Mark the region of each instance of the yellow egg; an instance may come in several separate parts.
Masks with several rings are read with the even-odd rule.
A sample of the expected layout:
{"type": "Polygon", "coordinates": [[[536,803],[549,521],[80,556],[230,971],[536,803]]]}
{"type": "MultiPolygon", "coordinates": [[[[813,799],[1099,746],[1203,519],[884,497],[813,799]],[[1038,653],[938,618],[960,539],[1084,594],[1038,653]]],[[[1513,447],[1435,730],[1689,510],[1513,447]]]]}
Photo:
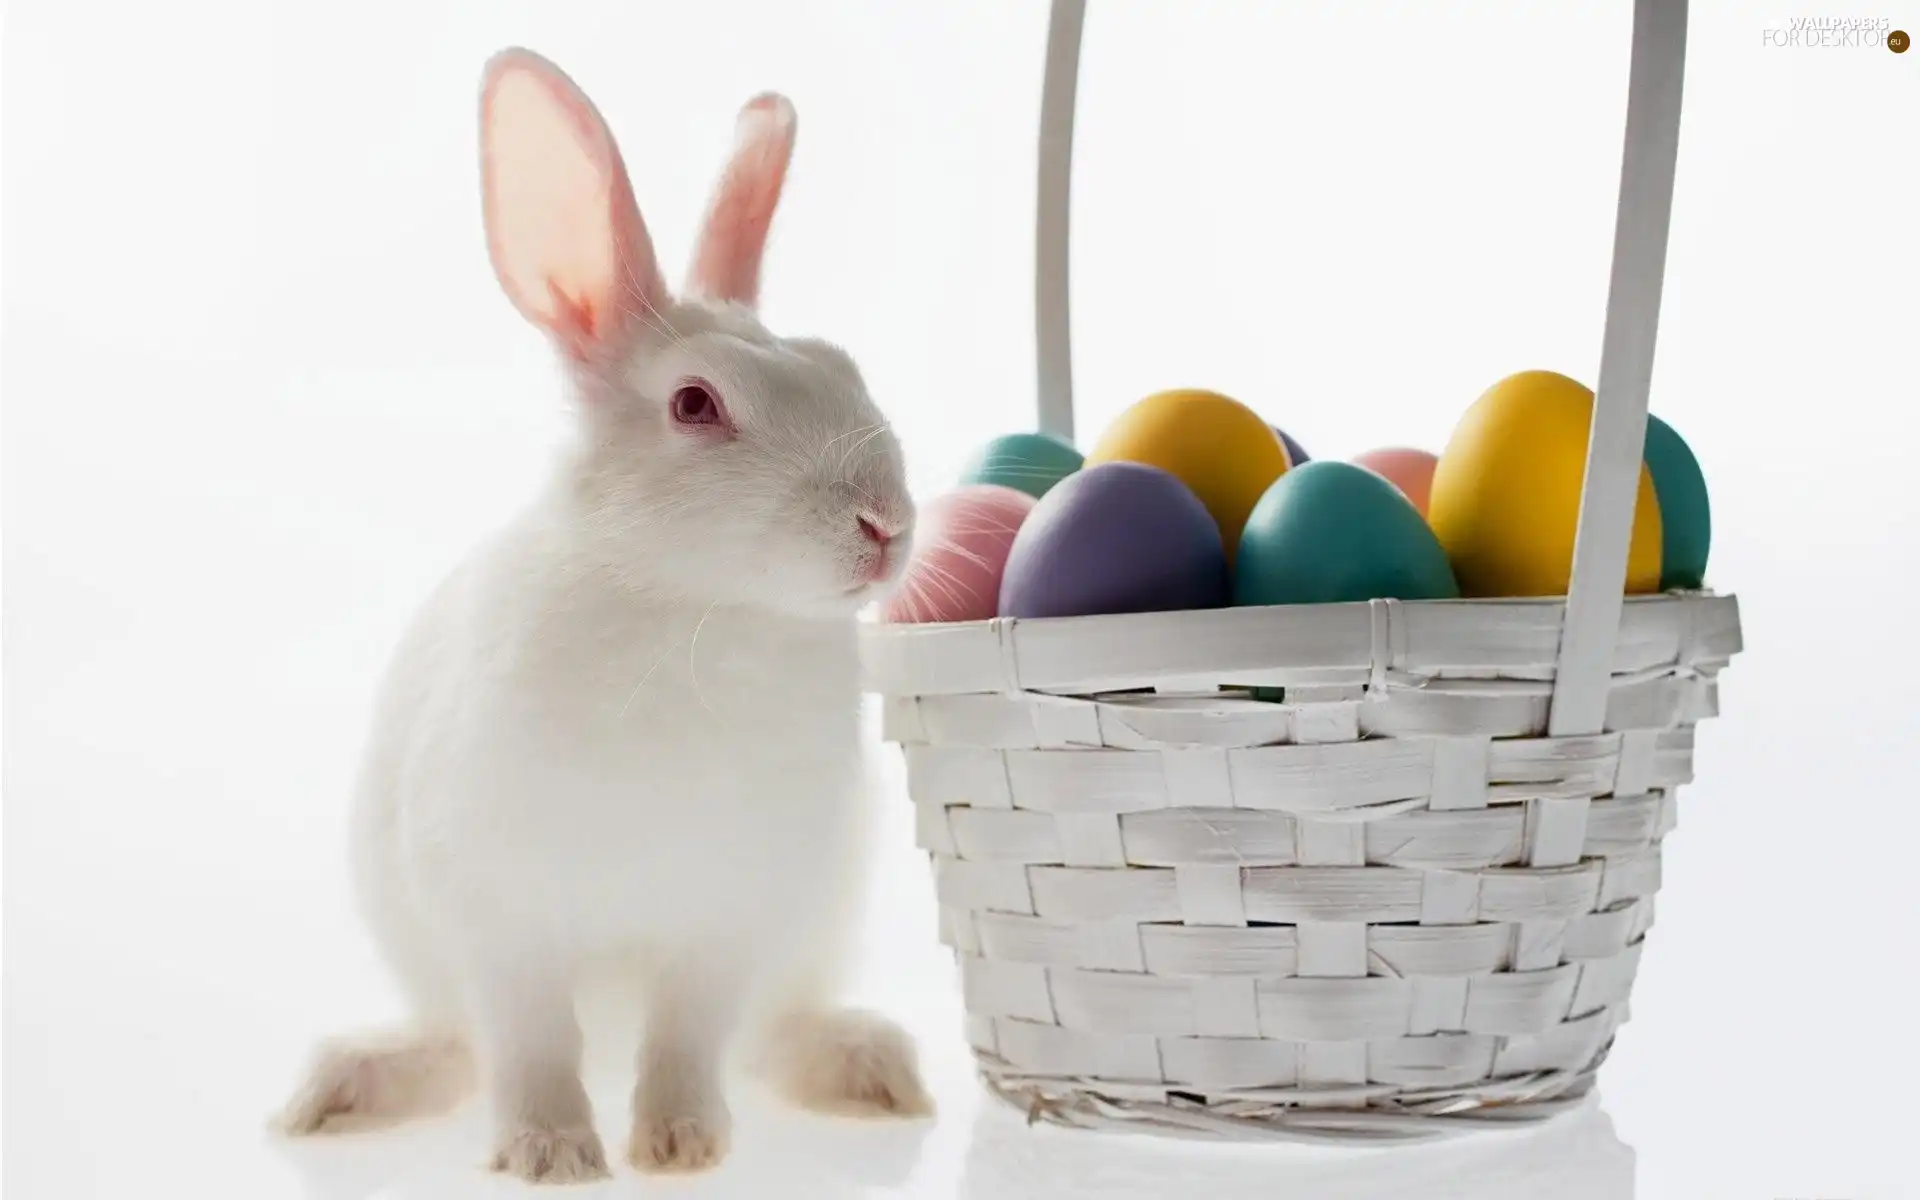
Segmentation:
{"type": "MultiPolygon", "coordinates": [[[[1464,596],[1562,596],[1568,591],[1594,399],[1591,389],[1555,371],[1526,371],[1505,378],[1484,392],[1459,422],[1434,471],[1427,518],[1451,560],[1464,596]]],[[[1641,466],[1625,584],[1629,593],[1652,593],[1660,589],[1663,531],[1651,474],[1641,466]]]]}
{"type": "Polygon", "coordinates": [[[1288,468],[1288,455],[1277,434],[1258,414],[1229,397],[1207,390],[1183,389],[1156,393],[1134,404],[1109,427],[1087,457],[1087,466],[1116,461],[1129,461],[1157,467],[1180,479],[1198,496],[1219,527],[1230,563],[1238,547],[1243,525],[1265,492],[1288,468]]]}

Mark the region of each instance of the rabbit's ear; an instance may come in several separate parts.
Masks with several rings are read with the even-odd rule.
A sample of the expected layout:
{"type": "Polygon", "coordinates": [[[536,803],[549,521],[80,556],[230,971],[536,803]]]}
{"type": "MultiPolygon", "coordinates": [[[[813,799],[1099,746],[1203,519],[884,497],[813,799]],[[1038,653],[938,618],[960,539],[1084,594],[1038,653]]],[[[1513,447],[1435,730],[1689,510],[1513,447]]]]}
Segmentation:
{"type": "Polygon", "coordinates": [[[777,93],[765,93],[748,102],[738,116],[734,149],[718,187],[711,200],[698,239],[685,290],[692,295],[754,306],[758,299],[763,252],[791,159],[797,130],[797,117],[791,102],[777,93]]]}
{"type": "Polygon", "coordinates": [[[526,319],[547,331],[567,354],[579,361],[606,361],[618,356],[636,332],[668,301],[648,232],[638,210],[618,147],[595,106],[557,66],[531,51],[515,48],[495,54],[484,71],[480,112],[484,218],[491,263],[506,294],[526,319]]]}

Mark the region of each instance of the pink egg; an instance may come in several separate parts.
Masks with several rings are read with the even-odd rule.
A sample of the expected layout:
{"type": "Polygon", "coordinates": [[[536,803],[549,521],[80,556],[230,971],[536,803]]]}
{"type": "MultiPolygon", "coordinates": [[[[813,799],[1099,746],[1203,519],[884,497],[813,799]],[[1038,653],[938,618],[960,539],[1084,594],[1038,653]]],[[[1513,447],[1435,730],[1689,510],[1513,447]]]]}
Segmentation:
{"type": "Polygon", "coordinates": [[[1372,470],[1394,484],[1424,517],[1427,513],[1431,486],[1437,462],[1437,456],[1422,450],[1405,448],[1386,448],[1369,451],[1354,458],[1353,464],[1372,470]]]}
{"type": "Polygon", "coordinates": [[[902,582],[882,611],[885,621],[913,623],[985,620],[996,616],[1001,583],[1013,538],[1036,503],[1035,498],[1010,487],[976,483],[945,493],[922,506],[913,554],[902,582]]]}

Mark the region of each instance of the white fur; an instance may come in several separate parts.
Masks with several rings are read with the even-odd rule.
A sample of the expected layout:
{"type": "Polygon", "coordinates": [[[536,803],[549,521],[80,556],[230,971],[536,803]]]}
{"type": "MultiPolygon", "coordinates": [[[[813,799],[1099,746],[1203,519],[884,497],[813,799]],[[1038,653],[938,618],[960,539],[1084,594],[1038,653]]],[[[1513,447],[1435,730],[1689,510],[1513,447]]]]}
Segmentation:
{"type": "Polygon", "coordinates": [[[860,743],[854,614],[891,582],[867,583],[872,548],[856,522],[864,513],[905,534],[912,518],[898,446],[848,357],[823,343],[775,338],[746,307],[723,299],[680,303],[655,295],[613,353],[569,360],[582,434],[545,494],[457,570],[430,599],[399,647],[383,685],[355,804],[351,849],[364,918],[415,1009],[410,1033],[329,1048],[282,1120],[292,1133],[406,1118],[443,1108],[481,1061],[497,1120],[494,1167],[536,1180],[592,1178],[607,1169],[583,1086],[575,997],[597,977],[637,983],[646,999],[628,1156],[642,1169],[696,1169],[720,1160],[729,1136],[722,1063],[743,1032],[769,1080],[791,1099],[824,1110],[917,1115],[930,1111],[909,1040],[885,1019],[837,1009],[865,887],[870,796],[860,743]],[[726,442],[675,427],[668,410],[675,385],[692,375],[716,382],[739,433],[726,442]]]}

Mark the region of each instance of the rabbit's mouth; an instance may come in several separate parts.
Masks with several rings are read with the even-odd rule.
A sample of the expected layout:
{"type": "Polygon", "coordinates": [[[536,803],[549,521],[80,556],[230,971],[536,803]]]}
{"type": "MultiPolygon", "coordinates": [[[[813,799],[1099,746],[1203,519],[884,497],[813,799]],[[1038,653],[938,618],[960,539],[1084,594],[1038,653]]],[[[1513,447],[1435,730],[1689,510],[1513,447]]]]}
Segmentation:
{"type": "Polygon", "coordinates": [[[893,568],[884,574],[852,585],[843,592],[843,599],[859,610],[873,604],[884,604],[893,596],[902,583],[902,571],[893,568]]]}

